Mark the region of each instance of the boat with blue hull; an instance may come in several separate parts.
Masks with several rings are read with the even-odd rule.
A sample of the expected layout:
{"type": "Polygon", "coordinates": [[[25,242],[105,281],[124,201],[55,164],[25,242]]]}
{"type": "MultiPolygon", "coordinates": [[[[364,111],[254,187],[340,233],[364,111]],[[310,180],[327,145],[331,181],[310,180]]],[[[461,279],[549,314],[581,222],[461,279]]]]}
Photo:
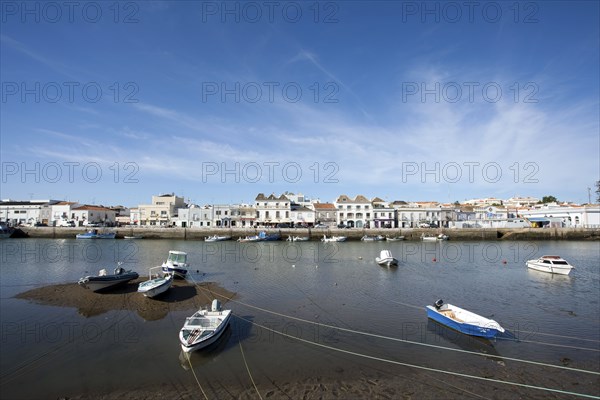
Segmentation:
{"type": "Polygon", "coordinates": [[[169,253],[168,258],[162,265],[162,269],[163,273],[170,274],[177,278],[185,278],[188,271],[187,257],[187,253],[181,251],[177,251],[171,250],[169,253]]]}
{"type": "Polygon", "coordinates": [[[429,318],[462,333],[473,336],[477,336],[487,338],[494,338],[499,333],[506,331],[494,320],[486,318],[451,304],[446,304],[441,300],[437,300],[433,306],[426,306],[428,318],[429,318]]]}
{"type": "Polygon", "coordinates": [[[97,229],[93,229],[83,234],[77,234],[76,237],[78,239],[115,239],[116,235],[116,232],[112,232],[100,233],[97,229]]]}

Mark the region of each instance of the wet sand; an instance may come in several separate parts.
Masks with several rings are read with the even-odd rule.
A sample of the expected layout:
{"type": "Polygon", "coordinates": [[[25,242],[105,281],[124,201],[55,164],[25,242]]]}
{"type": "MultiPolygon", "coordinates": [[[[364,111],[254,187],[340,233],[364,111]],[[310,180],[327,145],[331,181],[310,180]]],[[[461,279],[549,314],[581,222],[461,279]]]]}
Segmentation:
{"type": "Polygon", "coordinates": [[[75,283],[58,284],[36,288],[16,295],[16,298],[27,300],[44,305],[77,308],[79,313],[86,317],[96,316],[114,310],[124,310],[135,311],[145,320],[152,321],[164,318],[170,311],[185,310],[195,310],[210,303],[215,298],[219,299],[223,305],[236,295],[213,282],[201,282],[196,285],[186,281],[174,280],[172,287],[166,292],[154,298],[147,298],[137,292],[138,284],[145,281],[148,277],[141,277],[124,285],[119,286],[100,292],[94,292],[75,283]]]}

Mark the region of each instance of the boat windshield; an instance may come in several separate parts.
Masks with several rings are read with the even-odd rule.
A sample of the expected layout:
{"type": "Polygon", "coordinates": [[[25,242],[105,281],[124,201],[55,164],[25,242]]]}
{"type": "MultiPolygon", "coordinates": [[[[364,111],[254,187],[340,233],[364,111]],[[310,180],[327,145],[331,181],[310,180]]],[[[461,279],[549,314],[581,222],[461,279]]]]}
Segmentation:
{"type": "Polygon", "coordinates": [[[186,254],[169,253],[168,261],[170,261],[174,263],[178,263],[181,264],[186,263],[186,254]]]}
{"type": "Polygon", "coordinates": [[[568,262],[564,261],[554,261],[553,264],[560,265],[568,265],[568,262]]]}

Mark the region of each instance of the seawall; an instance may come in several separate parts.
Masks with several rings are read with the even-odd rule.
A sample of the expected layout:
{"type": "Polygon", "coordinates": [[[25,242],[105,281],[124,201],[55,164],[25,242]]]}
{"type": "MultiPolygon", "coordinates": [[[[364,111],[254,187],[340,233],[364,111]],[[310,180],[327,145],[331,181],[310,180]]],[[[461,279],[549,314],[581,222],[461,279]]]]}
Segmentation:
{"type": "MultiPolygon", "coordinates": [[[[404,236],[406,240],[419,240],[422,234],[436,235],[442,233],[448,235],[451,240],[600,240],[600,228],[497,228],[475,229],[339,229],[266,229],[232,228],[209,229],[189,228],[121,227],[119,228],[106,228],[106,232],[116,232],[117,239],[121,239],[125,236],[142,236],[146,239],[202,240],[206,237],[214,235],[231,236],[234,240],[239,237],[252,236],[263,230],[269,233],[280,233],[284,241],[289,236],[310,236],[311,240],[319,240],[325,235],[336,235],[347,236],[349,240],[359,240],[363,235],[404,236]]],[[[74,238],[77,234],[86,232],[86,228],[48,227],[22,227],[17,229],[13,237],[48,238],[74,238]]]]}

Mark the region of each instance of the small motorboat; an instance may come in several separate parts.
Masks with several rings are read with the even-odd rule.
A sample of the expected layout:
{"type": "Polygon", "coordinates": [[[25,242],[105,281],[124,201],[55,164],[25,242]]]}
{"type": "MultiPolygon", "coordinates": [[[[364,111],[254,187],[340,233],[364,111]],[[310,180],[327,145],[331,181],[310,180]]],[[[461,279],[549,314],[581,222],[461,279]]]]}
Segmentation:
{"type": "Polygon", "coordinates": [[[291,242],[308,241],[309,239],[309,237],[305,236],[304,237],[296,236],[288,236],[288,237],[287,241],[291,242]]]}
{"type": "Polygon", "coordinates": [[[157,267],[149,268],[149,280],[140,283],[138,287],[138,293],[142,293],[146,297],[152,298],[157,296],[165,292],[171,287],[173,279],[172,275],[168,273],[161,276],[155,275],[153,278],[152,270],[156,269],[160,269],[163,267],[159,266],[157,267]]]}
{"type": "Polygon", "coordinates": [[[554,255],[546,255],[534,260],[528,260],[526,263],[527,267],[535,270],[550,273],[564,275],[568,275],[574,267],[561,257],[554,255]]]}
{"type": "Polygon", "coordinates": [[[253,235],[255,236],[247,236],[244,238],[240,237],[238,240],[238,242],[259,242],[265,240],[263,239],[257,235],[253,235]]]}
{"type": "Polygon", "coordinates": [[[385,240],[388,241],[401,241],[405,239],[405,236],[390,237],[386,236],[385,240]]]}
{"type": "Polygon", "coordinates": [[[434,306],[426,306],[428,317],[440,323],[467,335],[476,336],[487,338],[494,338],[500,331],[502,334],[505,330],[496,321],[484,317],[450,304],[445,304],[442,299],[435,301],[434,306]]]}
{"type": "Polygon", "coordinates": [[[143,239],[143,236],[139,235],[135,235],[137,236],[124,236],[124,239],[128,239],[132,240],[137,239],[143,239]]]}
{"type": "Polygon", "coordinates": [[[211,242],[226,241],[231,239],[231,236],[222,236],[214,235],[212,236],[207,237],[203,240],[206,242],[211,242]]]}
{"type": "Polygon", "coordinates": [[[422,234],[421,236],[421,240],[424,241],[431,241],[436,242],[438,240],[437,236],[428,235],[422,234]]]}
{"type": "Polygon", "coordinates": [[[181,251],[177,251],[171,250],[169,253],[168,258],[162,265],[162,271],[165,273],[171,274],[178,278],[185,278],[188,271],[187,257],[187,253],[181,251]]]}
{"type": "Polygon", "coordinates": [[[321,240],[324,242],[342,242],[346,241],[347,237],[343,236],[332,236],[328,238],[325,234],[321,240]]]}
{"type": "Polygon", "coordinates": [[[193,314],[191,317],[186,318],[184,325],[180,331],[179,336],[182,350],[187,353],[204,348],[217,341],[226,328],[232,314],[230,310],[221,310],[220,302],[216,299],[214,299],[211,306],[211,310],[202,309],[193,314]]]}
{"type": "Polygon", "coordinates": [[[377,263],[381,266],[385,266],[389,267],[398,265],[398,259],[394,258],[390,250],[381,250],[380,255],[380,256],[375,259],[377,263]]]}
{"type": "Polygon", "coordinates": [[[108,274],[106,269],[100,270],[98,276],[88,276],[81,278],[78,282],[79,285],[83,287],[88,288],[95,292],[104,289],[121,284],[122,284],[139,277],[138,273],[130,270],[126,271],[121,267],[122,262],[119,262],[112,275],[108,274]]]}
{"type": "Polygon", "coordinates": [[[385,239],[385,237],[380,235],[376,236],[372,236],[364,235],[361,239],[361,241],[367,241],[372,242],[377,241],[381,241],[385,239]]]}
{"type": "Polygon", "coordinates": [[[281,235],[278,233],[268,233],[264,231],[261,231],[258,236],[263,240],[266,241],[278,241],[281,239],[281,235]]]}
{"type": "Polygon", "coordinates": [[[92,229],[85,232],[87,233],[81,234],[77,234],[76,237],[78,239],[115,239],[116,235],[116,233],[115,232],[111,232],[101,233],[96,229],[92,229]]]}
{"type": "Polygon", "coordinates": [[[439,241],[444,241],[449,239],[449,236],[442,233],[438,234],[440,235],[437,235],[436,239],[439,241]]]}

